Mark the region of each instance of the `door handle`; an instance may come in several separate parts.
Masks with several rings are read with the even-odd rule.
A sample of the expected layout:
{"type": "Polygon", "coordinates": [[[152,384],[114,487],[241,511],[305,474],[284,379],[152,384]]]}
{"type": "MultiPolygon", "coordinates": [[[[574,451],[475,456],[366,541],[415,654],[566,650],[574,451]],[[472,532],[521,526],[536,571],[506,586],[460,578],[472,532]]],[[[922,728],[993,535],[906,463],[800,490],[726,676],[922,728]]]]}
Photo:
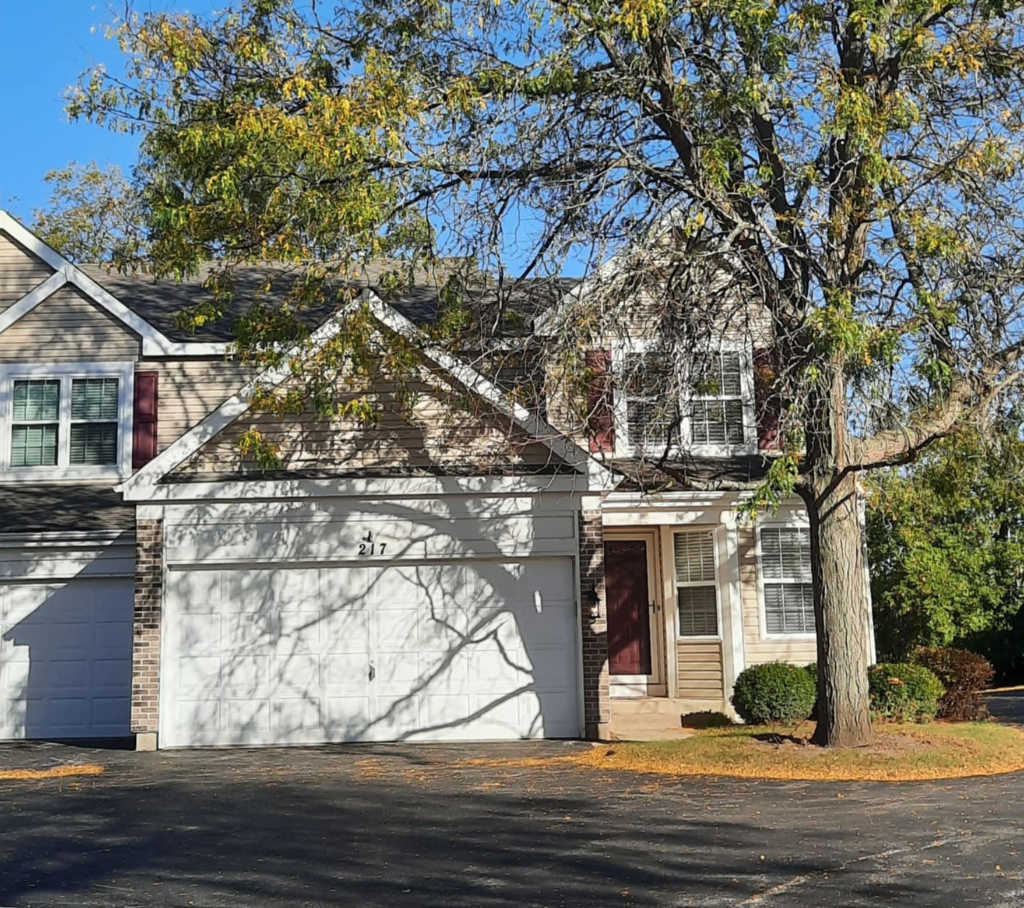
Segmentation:
{"type": "Polygon", "coordinates": [[[657,601],[650,601],[649,606],[650,610],[656,612],[659,610],[659,605],[657,601]]]}
{"type": "Polygon", "coordinates": [[[375,677],[375,668],[372,662],[370,662],[369,665],[368,679],[372,682],[375,677]]]}

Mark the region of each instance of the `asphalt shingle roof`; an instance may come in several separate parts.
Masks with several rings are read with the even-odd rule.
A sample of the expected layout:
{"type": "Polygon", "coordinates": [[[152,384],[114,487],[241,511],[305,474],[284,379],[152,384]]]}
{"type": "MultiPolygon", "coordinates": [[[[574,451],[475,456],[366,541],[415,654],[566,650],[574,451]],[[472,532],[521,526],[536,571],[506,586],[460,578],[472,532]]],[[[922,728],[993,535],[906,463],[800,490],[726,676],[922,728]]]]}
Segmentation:
{"type": "MultiPolygon", "coordinates": [[[[288,300],[299,274],[296,269],[274,264],[241,266],[234,269],[232,279],[233,295],[222,318],[194,332],[178,323],[179,314],[200,303],[213,301],[213,294],[203,286],[215,268],[213,264],[202,267],[196,276],[179,281],[168,278],[158,279],[144,273],[122,274],[104,265],[84,264],[79,267],[125,305],[174,341],[220,342],[233,340],[233,325],[257,300],[277,307],[288,300]]],[[[483,323],[492,322],[500,308],[502,333],[517,335],[530,334],[533,319],[558,301],[578,281],[545,278],[525,281],[508,291],[500,292],[496,286],[482,284],[466,289],[466,304],[479,313],[483,323]]],[[[388,291],[381,286],[382,275],[390,266],[382,262],[367,262],[345,278],[345,287],[371,288],[406,317],[422,327],[437,320],[442,307],[440,292],[452,269],[429,272],[419,269],[412,273],[408,282],[398,290],[388,291]]],[[[301,310],[298,319],[311,328],[323,323],[338,308],[335,302],[301,310]]]]}
{"type": "Polygon", "coordinates": [[[0,485],[0,535],[7,534],[72,531],[135,530],[135,509],[133,504],[125,504],[120,494],[107,485],[30,484],[18,483],[0,485]]]}

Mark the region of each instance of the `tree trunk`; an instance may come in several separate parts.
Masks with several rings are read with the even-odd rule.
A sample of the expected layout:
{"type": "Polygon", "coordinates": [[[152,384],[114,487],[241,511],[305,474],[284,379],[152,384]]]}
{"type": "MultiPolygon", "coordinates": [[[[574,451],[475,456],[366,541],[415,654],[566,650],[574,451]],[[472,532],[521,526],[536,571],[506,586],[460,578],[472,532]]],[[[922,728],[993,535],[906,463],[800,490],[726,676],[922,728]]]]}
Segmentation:
{"type": "Polygon", "coordinates": [[[863,554],[855,476],[850,472],[841,479],[828,482],[818,481],[804,489],[803,496],[809,512],[814,604],[817,634],[818,682],[817,726],[812,739],[815,744],[838,747],[857,746],[871,742],[867,673],[869,654],[869,628],[863,554]]]}

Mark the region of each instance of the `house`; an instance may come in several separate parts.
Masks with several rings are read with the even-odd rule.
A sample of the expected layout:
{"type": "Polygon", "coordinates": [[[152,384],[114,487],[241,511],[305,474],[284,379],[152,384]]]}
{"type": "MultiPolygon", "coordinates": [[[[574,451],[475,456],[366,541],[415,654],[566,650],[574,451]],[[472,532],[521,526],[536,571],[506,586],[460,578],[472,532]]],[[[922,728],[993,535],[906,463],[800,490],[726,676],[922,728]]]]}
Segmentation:
{"type": "MultiPolygon", "coordinates": [[[[202,299],[201,281],[176,283],[70,264],[6,213],[0,213],[0,739],[135,736],[139,749],[197,745],[604,736],[637,709],[678,727],[682,712],[727,709],[731,685],[744,666],[776,659],[805,663],[816,658],[806,523],[796,500],[755,524],[741,519],[742,494],[717,478],[755,479],[765,467],[754,408],[753,350],[723,348],[714,355],[721,379],[689,431],[703,453],[685,464],[696,482],[652,492],[634,469],[647,387],[607,382],[601,430],[591,438],[511,401],[496,378],[433,346],[418,324],[437,309],[437,290],[424,285],[385,303],[368,277],[358,296],[381,332],[414,340],[423,353],[411,416],[385,418],[377,425],[253,411],[259,389],[285,388],[292,377],[286,364],[257,369],[229,356],[230,339],[219,322],[193,334],[178,327],[176,313],[202,299]],[[241,454],[240,442],[253,425],[280,444],[283,462],[269,473],[241,454]]],[[[314,356],[336,337],[343,322],[333,309],[308,313],[316,326],[302,356],[314,356]]],[[[595,371],[611,375],[639,348],[627,338],[586,354],[595,371]]],[[[586,287],[556,295],[523,324],[536,336],[552,329],[551,313],[586,287]]],[[[239,298],[268,280],[253,268],[236,288],[239,298]]],[[[565,422],[553,400],[545,415],[565,422]]]]}

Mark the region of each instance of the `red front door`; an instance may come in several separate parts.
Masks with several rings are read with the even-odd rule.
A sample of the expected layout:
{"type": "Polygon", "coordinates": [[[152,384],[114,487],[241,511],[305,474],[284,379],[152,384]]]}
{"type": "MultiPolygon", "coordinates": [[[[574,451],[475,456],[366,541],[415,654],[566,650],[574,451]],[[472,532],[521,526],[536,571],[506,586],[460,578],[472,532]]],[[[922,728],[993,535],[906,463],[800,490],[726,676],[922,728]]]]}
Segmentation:
{"type": "Polygon", "coordinates": [[[609,540],[604,543],[608,622],[608,643],[611,674],[628,675],[651,675],[651,663],[647,544],[642,540],[609,540]]]}

